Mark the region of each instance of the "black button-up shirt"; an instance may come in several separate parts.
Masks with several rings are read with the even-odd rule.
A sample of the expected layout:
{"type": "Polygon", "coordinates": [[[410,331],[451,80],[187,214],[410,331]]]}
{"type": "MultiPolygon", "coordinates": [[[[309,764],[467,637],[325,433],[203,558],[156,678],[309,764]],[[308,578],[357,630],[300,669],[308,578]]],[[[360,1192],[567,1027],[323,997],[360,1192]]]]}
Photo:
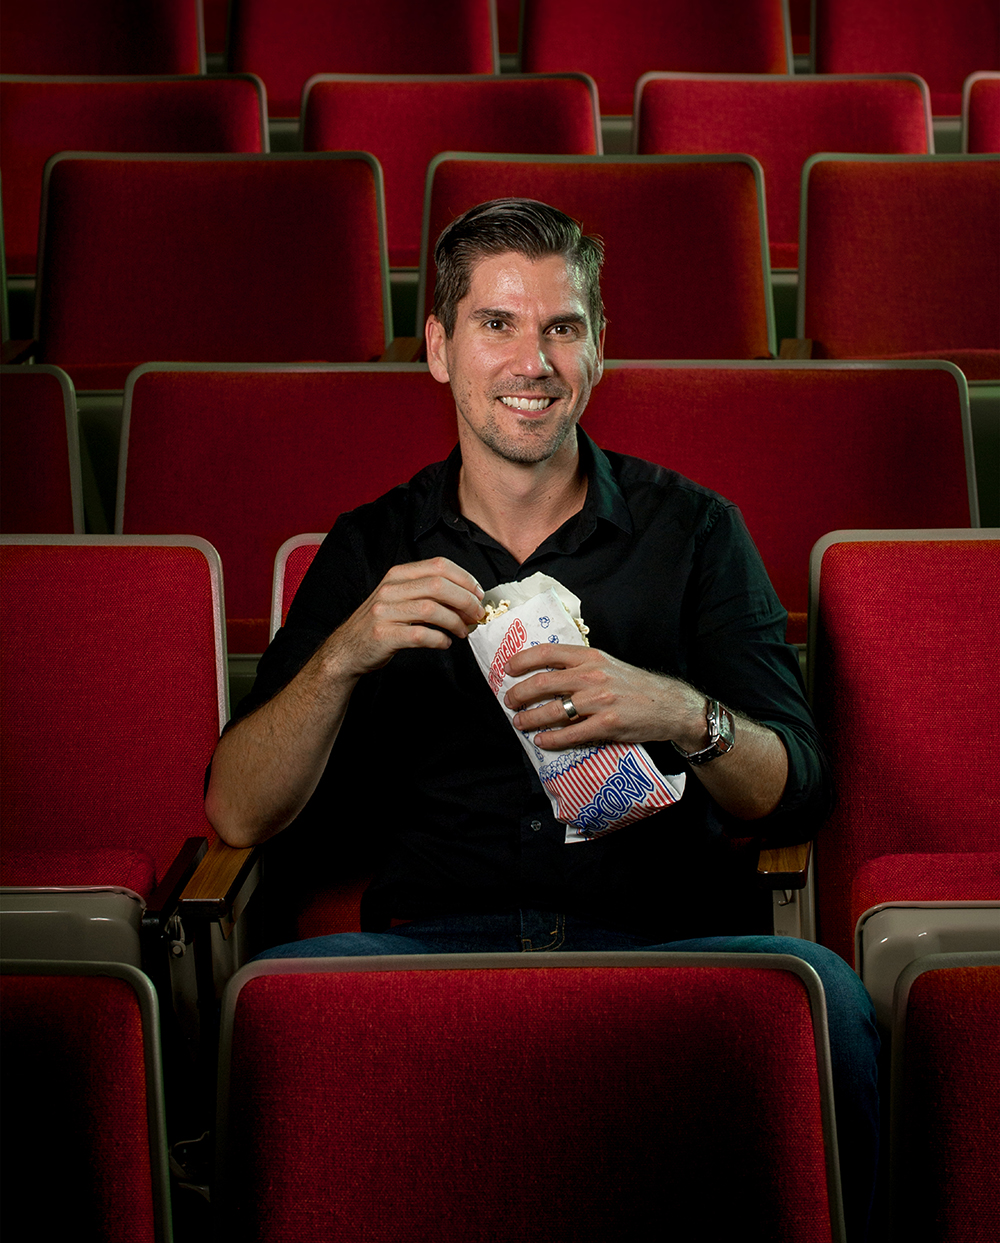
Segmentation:
{"type": "MultiPolygon", "coordinates": [[[[448,651],[410,650],[397,653],[384,669],[361,679],[325,774],[303,816],[276,840],[315,876],[336,877],[338,861],[368,851],[376,872],[362,911],[367,927],[398,917],[531,907],[562,911],[663,939],[747,930],[748,902],[754,905],[753,860],[731,840],[758,833],[776,841],[802,840],[814,834],[829,807],[828,769],[803,695],[796,651],[784,643],[785,616],[735,505],[673,472],[632,457],[603,452],[579,432],[588,492],[583,507],[522,563],[457,510],[458,451],[372,503],[340,516],[298,591],[286,621],[260,662],[256,684],[238,713],[244,716],[285,686],[328,635],[366,599],[393,565],[444,555],[469,571],[485,589],[543,571],[579,595],[591,645],[639,667],[678,676],[779,733],[789,755],[789,777],[781,805],[769,818],[747,825],[717,808],[692,774],[680,803],[601,839],[568,845],[535,772],[466,643],[455,639],[448,651]]],[[[666,742],[646,746],[663,773],[682,771],[684,759],[666,742]]]]}

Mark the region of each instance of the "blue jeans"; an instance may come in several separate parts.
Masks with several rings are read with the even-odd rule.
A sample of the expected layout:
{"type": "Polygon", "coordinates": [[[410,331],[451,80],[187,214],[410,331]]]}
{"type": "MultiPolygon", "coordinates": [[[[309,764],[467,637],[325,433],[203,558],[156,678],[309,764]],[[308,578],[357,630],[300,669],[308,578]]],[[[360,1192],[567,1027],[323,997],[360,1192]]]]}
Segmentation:
{"type": "Polygon", "coordinates": [[[821,978],[826,997],[839,1151],[848,1239],[855,1243],[866,1238],[878,1160],[879,1106],[876,1065],[880,1044],[872,1003],[858,976],[839,955],[815,943],[794,938],[759,935],[705,937],[661,943],[594,925],[572,916],[537,910],[518,910],[502,913],[451,916],[416,920],[383,933],[341,933],[281,945],[258,955],[258,959],[452,953],[652,950],[661,952],[776,953],[793,955],[809,963],[821,978]]]}

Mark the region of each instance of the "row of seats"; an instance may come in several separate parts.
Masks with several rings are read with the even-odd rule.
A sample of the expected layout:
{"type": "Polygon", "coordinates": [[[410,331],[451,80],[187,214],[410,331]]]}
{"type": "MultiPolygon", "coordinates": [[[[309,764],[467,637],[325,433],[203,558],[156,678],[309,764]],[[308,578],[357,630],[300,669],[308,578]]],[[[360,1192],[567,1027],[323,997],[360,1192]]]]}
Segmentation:
{"type": "MultiPolygon", "coordinates": [[[[34,360],[64,367],[82,389],[121,389],[132,367],[158,358],[194,361],[369,361],[383,358],[392,336],[382,175],[377,161],[362,152],[288,155],[57,155],[46,166],[35,326],[34,360]]],[[[606,354],[621,358],[769,358],[777,353],[761,166],[749,156],[496,156],[452,152],[431,161],[423,220],[417,323],[431,310],[432,241],[455,215],[482,201],[513,193],[556,204],[604,238],[608,252],[602,282],[608,321],[606,354]]],[[[836,358],[944,357],[959,364],[971,380],[1000,378],[1000,158],[989,156],[842,156],[811,156],[803,172],[797,338],[811,340],[813,356],[836,358]]]]}
{"type": "MultiPolygon", "coordinates": [[[[737,1198],[784,1238],[839,1238],[836,1190],[823,1177],[833,1150],[823,1139],[824,1062],[812,1036],[819,1006],[784,963],[748,963],[598,958],[562,966],[583,975],[521,974],[525,962],[422,963],[444,974],[379,974],[413,962],[250,966],[232,979],[224,1005],[219,1200],[249,1238],[303,1237],[309,1219],[323,1222],[323,1237],[358,1237],[361,1219],[377,1233],[416,1212],[416,1174],[427,1218],[406,1233],[422,1238],[498,1237],[506,1214],[533,1213],[550,1200],[550,1180],[580,1169],[620,1214],[671,1178],[698,1178],[717,1165],[701,1147],[693,1166],[674,1162],[671,1135],[722,1131],[734,1169],[756,1170],[737,1198]],[[532,1180],[507,1180],[508,1132],[538,1093],[543,1072],[546,1086],[536,1104],[548,1119],[575,1100],[590,1122],[569,1119],[532,1180]],[[594,1036],[567,1042],[555,1075],[551,1042],[523,1038],[539,1024],[594,1036]],[[592,1107],[611,1097],[621,1122],[595,1134],[592,1107]],[[609,1045],[641,1061],[611,1081],[609,1045]],[[387,1137],[384,1117],[408,1099],[414,1112],[387,1137]],[[742,1069],[732,1077],[716,1073],[720,1041],[742,1069]],[[692,1058],[697,1047],[713,1049],[711,1085],[692,1058]],[[642,1162],[625,1141],[638,1127],[649,1140],[642,1162]],[[466,1083],[476,1083],[480,1110],[469,1123],[466,1083]],[[470,1159],[486,1182],[453,1176],[470,1159]],[[672,1126],[654,1123],[669,1098],[672,1126]],[[780,1076],[771,1057],[774,1039],[783,1050],[780,1076]],[[485,1233],[469,1235],[469,1214],[476,1214],[485,1233]],[[753,1125],[736,1103],[753,1100],[753,1125]],[[282,1100],[280,1117],[262,1103],[282,1100]],[[385,1165],[372,1155],[386,1142],[385,1165]]],[[[4,699],[2,931],[18,980],[4,980],[6,1119],[23,1142],[39,1104],[28,1067],[64,1068],[70,1081],[87,1072],[99,1020],[128,1000],[121,979],[153,1006],[148,982],[169,947],[183,951],[206,890],[182,878],[170,903],[159,899],[190,837],[214,838],[201,810],[201,773],[219,724],[223,646],[219,555],[189,539],[6,538],[0,556],[4,699]],[[83,908],[107,894],[53,894],[63,885],[109,888],[138,909],[146,947],[111,969],[107,907],[83,908]],[[80,1003],[81,987],[53,983],[79,969],[43,965],[67,957],[97,960],[85,971],[105,981],[105,995],[80,1003]]],[[[839,532],[820,542],[813,557],[812,697],[843,797],[816,844],[816,937],[849,958],[859,902],[922,910],[939,951],[953,952],[948,918],[957,907],[992,911],[994,936],[1000,894],[999,773],[978,748],[940,746],[941,737],[974,736],[987,754],[997,740],[996,699],[1000,689],[1000,531],[839,532]]],[[[896,1136],[912,1179],[899,1189],[899,1213],[934,1204],[946,1220],[989,1221],[997,1179],[994,1082],[988,1071],[997,1035],[995,973],[978,974],[991,960],[948,961],[965,973],[931,1003],[914,977],[949,964],[922,958],[896,986],[897,997],[917,998],[930,1061],[910,1077],[948,1107],[896,1136]],[[934,1142],[956,1135],[955,1161],[921,1158],[922,1128],[934,1122],[934,1142]],[[955,1088],[979,1053],[977,1091],[955,1088]],[[943,1036],[931,1020],[940,1003],[949,1011],[943,1036]]],[[[94,1177],[83,1203],[99,1214],[142,1181],[142,1169],[128,1177],[94,1177]]],[[[301,862],[302,930],[329,880],[314,861],[301,862]]],[[[98,1122],[92,1106],[83,1128],[58,1127],[60,1138],[92,1150],[117,1133],[98,1122]]],[[[545,1211],[596,1210],[585,1187],[545,1211]]],[[[159,991],[164,1044],[172,1025],[169,980],[159,991]]],[[[208,862],[248,855],[211,843],[208,862]]],[[[115,1018],[118,1042],[141,1023],[115,1018]]],[[[127,1157],[143,1156],[132,1122],[127,1157]]],[[[26,1186],[38,1171],[21,1158],[26,1186]]],[[[124,1072],[114,1080],[122,1110],[124,1072]]],[[[103,1237],[152,1237],[128,1230],[103,1237]]],[[[909,1056],[898,1033],[893,1052],[909,1056]]]]}
{"type": "MultiPolygon", "coordinates": [[[[302,960],[244,968],[225,991],[216,1172],[212,1187],[216,1229],[244,1239],[493,1240],[499,1238],[603,1239],[648,1233],[652,1222],[695,1210],[709,1237],[758,1237],[805,1243],[844,1240],[830,1113],[829,1054],[816,979],[798,960],[763,955],[751,966],[737,956],[639,955],[607,961],[566,953],[543,965],[522,954],[428,960],[302,960]],[[530,1136],[544,1136],[526,1174],[523,1148],[530,1136]]],[[[31,1203],[33,1230],[111,1243],[169,1243],[186,1238],[182,1203],[173,1228],[156,996],[134,967],[40,961],[3,964],[4,1126],[10,1137],[4,1217],[13,1230],[31,1203]],[[59,1161],[61,1195],[49,1195],[49,1161],[59,1161]]],[[[1000,1055],[1000,953],[927,955],[910,966],[898,989],[892,1063],[893,1237],[988,1240],[998,1225],[997,1059],[1000,1055]]]]}
{"type": "MultiPolygon", "coordinates": [[[[426,169],[444,150],[582,155],[602,153],[599,104],[593,81],[584,75],[423,76],[387,78],[323,74],[308,80],[303,97],[302,147],[307,151],[368,151],[379,160],[385,180],[389,261],[392,267],[418,266],[426,169]]],[[[926,154],[934,152],[927,84],[913,75],[800,77],[655,73],[641,79],[636,92],[633,151],[643,155],[739,152],[756,157],[764,171],[771,267],[797,267],[800,179],[805,160],[819,152],[926,154]]],[[[259,78],[247,75],[204,78],[0,78],[0,171],[2,177],[7,275],[34,275],[44,168],[48,159],[60,151],[267,152],[266,99],[259,78]]],[[[1000,74],[981,73],[967,83],[963,147],[970,153],[1000,152],[1000,74]]]]}
{"type": "MultiPolygon", "coordinates": [[[[303,85],[315,73],[495,73],[500,68],[495,0],[439,0],[429,7],[406,0],[373,0],[362,6],[331,4],[323,0],[234,0],[229,11],[226,65],[230,71],[256,73],[265,81],[274,117],[297,116],[303,85]]],[[[698,0],[586,0],[575,7],[571,23],[558,0],[523,0],[518,58],[523,72],[584,72],[594,77],[608,115],[630,114],[635,83],[644,73],[657,70],[788,74],[794,67],[788,0],[698,0]]],[[[918,73],[930,83],[935,116],[958,114],[963,79],[976,70],[1000,70],[1000,27],[992,0],[961,0],[944,13],[938,0],[814,0],[811,22],[811,67],[822,73],[918,73]]],[[[205,66],[201,0],[147,0],[141,5],[115,0],[38,0],[3,6],[0,70],[15,73],[199,73],[205,66]]]]}
{"type": "MultiPolygon", "coordinates": [[[[603,448],[656,460],[738,502],[789,617],[789,641],[805,642],[809,548],[827,530],[860,527],[961,527],[979,524],[968,400],[964,377],[948,362],[856,363],[791,362],[711,364],[609,362],[582,424],[603,448]]],[[[329,530],[338,514],[366,502],[449,453],[456,439],[452,394],[420,364],[258,366],[156,363],[133,371],[126,386],[114,530],[123,535],[198,533],[221,551],[226,572],[228,645],[233,653],[260,653],[266,645],[272,565],[280,544],[301,531],[329,530]]],[[[2,367],[2,530],[23,533],[83,531],[82,479],[72,383],[57,367],[2,367]]]]}

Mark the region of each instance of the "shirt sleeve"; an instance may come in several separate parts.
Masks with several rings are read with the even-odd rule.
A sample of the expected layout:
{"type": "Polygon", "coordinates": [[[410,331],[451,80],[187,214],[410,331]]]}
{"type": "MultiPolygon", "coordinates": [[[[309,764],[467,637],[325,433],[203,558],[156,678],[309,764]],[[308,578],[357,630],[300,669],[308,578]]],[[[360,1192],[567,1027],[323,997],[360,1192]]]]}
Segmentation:
{"type": "MultiPolygon", "coordinates": [[[[776,731],[788,754],[788,777],[783,798],[773,814],[753,824],[757,833],[778,844],[804,840],[814,836],[832,806],[832,782],[828,760],[805,696],[796,649],[784,641],[787,614],[778,599],[737,507],[721,501],[705,527],[698,554],[697,598],[694,602],[691,682],[732,709],[776,731]]],[[[746,821],[733,821],[745,835],[746,821]]]]}

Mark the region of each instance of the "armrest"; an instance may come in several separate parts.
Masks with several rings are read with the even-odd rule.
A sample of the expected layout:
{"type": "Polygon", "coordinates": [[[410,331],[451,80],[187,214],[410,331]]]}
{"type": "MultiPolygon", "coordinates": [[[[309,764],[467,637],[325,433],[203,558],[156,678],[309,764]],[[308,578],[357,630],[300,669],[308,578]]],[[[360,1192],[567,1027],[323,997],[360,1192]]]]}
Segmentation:
{"type": "Polygon", "coordinates": [[[808,868],[811,856],[812,842],[769,848],[765,844],[760,851],[757,869],[758,882],[762,887],[777,890],[797,890],[805,888],[808,880],[808,868]]]}
{"type": "Polygon", "coordinates": [[[780,342],[779,359],[790,360],[808,360],[812,358],[812,349],[813,343],[811,339],[785,338],[780,342]]]}
{"type": "Polygon", "coordinates": [[[0,361],[3,365],[23,363],[32,355],[38,344],[35,339],[27,340],[5,340],[0,347],[0,361]]]}
{"type": "Polygon", "coordinates": [[[384,362],[408,362],[419,361],[424,348],[424,337],[395,337],[378,361],[384,362]]]}
{"type": "Polygon", "coordinates": [[[163,931],[166,922],[176,910],[182,891],[194,873],[207,851],[207,839],[203,837],[192,837],[187,839],[162,880],[147,901],[141,924],[145,933],[151,932],[155,935],[163,931]]]}
{"type": "Polygon", "coordinates": [[[216,837],[209,844],[204,858],[180,895],[179,907],[182,920],[187,917],[197,920],[219,921],[226,936],[243,910],[259,879],[259,851],[255,848],[232,848],[216,837]]]}

